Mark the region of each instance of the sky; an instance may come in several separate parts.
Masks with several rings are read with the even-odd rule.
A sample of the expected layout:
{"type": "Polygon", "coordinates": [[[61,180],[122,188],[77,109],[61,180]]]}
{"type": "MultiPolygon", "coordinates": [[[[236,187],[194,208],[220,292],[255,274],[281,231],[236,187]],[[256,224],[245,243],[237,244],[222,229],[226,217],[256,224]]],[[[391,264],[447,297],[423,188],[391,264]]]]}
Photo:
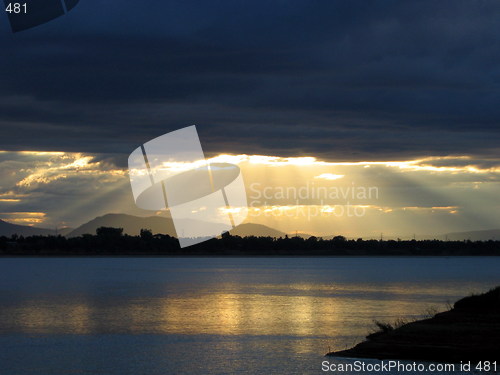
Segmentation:
{"type": "Polygon", "coordinates": [[[0,20],[0,219],[39,226],[78,225],[105,212],[123,212],[145,216],[151,214],[135,207],[128,182],[127,157],[135,148],[153,138],[195,123],[207,157],[231,157],[242,169],[249,199],[267,213],[317,208],[324,214],[305,219],[299,215],[251,216],[251,220],[283,230],[323,234],[343,233],[354,236],[380,232],[404,235],[498,228],[500,159],[499,96],[500,70],[500,3],[496,1],[264,1],[151,1],[147,3],[82,0],[69,14],[36,28],[13,34],[4,15],[0,20]],[[276,187],[303,187],[313,183],[330,188],[352,186],[378,187],[379,197],[349,203],[366,208],[363,217],[329,216],[335,205],[346,206],[346,199],[314,202],[309,199],[288,200],[275,197],[276,187]],[[252,197],[267,187],[273,188],[273,198],[257,204],[252,197]]]}

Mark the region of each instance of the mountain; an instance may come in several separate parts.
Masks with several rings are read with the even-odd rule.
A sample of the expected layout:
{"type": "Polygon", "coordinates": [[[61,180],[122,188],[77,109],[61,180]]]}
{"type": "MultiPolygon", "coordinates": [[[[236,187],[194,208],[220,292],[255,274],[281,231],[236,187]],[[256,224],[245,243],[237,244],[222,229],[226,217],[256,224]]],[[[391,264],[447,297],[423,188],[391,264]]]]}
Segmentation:
{"type": "Polygon", "coordinates": [[[64,227],[62,228],[58,228],[56,233],[62,236],[67,236],[70,232],[74,230],[74,228],[68,227],[64,227]]]}
{"type": "Polygon", "coordinates": [[[248,236],[277,237],[283,237],[287,234],[264,225],[259,224],[247,223],[243,223],[238,226],[229,232],[230,234],[239,236],[244,237],[248,236]]]}
{"type": "MultiPolygon", "coordinates": [[[[108,227],[123,228],[125,234],[134,235],[138,235],[141,229],[150,229],[155,234],[167,234],[172,236],[176,236],[175,228],[172,219],[158,216],[140,217],[124,214],[106,214],[106,215],[98,217],[84,224],[67,234],[68,237],[75,237],[84,234],[95,234],[98,227],[108,227]]],[[[266,226],[258,224],[246,223],[238,226],[229,233],[243,237],[252,235],[259,236],[284,237],[285,233],[279,231],[266,226]]],[[[201,223],[191,220],[184,220],[185,223],[195,225],[201,223]]],[[[204,227],[212,225],[216,228],[218,224],[203,223],[204,227]]]]}
{"type": "MultiPolygon", "coordinates": [[[[79,236],[83,234],[95,234],[98,227],[108,227],[123,228],[125,234],[134,235],[138,235],[141,229],[150,229],[154,234],[161,233],[176,236],[175,228],[171,218],[158,216],[142,217],[124,214],[106,214],[90,221],[73,230],[63,229],[58,230],[58,233],[70,237],[79,236]]],[[[432,239],[465,240],[469,239],[473,241],[495,239],[500,241],[500,229],[495,230],[487,230],[464,232],[458,232],[435,236],[419,236],[419,239],[432,239]]],[[[237,235],[242,237],[249,236],[260,236],[283,237],[287,234],[280,231],[264,225],[251,223],[244,223],[229,232],[233,235],[237,235]]],[[[16,233],[25,235],[30,234],[54,234],[53,230],[16,225],[0,221],[0,235],[11,235],[6,233],[16,233]],[[17,228],[17,231],[10,228],[10,232],[3,230],[3,226],[9,226],[17,228]]],[[[184,223],[188,225],[200,225],[200,222],[186,219],[184,223]]],[[[203,227],[212,226],[216,230],[217,224],[209,223],[203,223],[203,227]]],[[[308,238],[310,235],[298,233],[298,237],[308,238]]],[[[330,239],[335,236],[321,236],[325,239],[330,239]]],[[[289,238],[295,236],[295,233],[288,233],[289,238]]]]}
{"type": "Polygon", "coordinates": [[[14,234],[26,236],[37,235],[54,235],[56,230],[27,226],[14,224],[10,223],[0,220],[0,236],[10,236],[14,234]]]}
{"type": "Polygon", "coordinates": [[[177,235],[176,234],[172,219],[158,216],[140,217],[124,214],[106,214],[106,215],[98,217],[80,226],[69,233],[68,233],[67,237],[74,237],[86,234],[95,234],[98,227],[106,227],[123,228],[125,234],[134,235],[138,235],[141,229],[150,229],[153,234],[167,234],[173,236],[177,235]]]}
{"type": "Polygon", "coordinates": [[[500,240],[500,229],[494,229],[492,230],[485,230],[462,232],[457,232],[449,233],[443,236],[439,236],[439,239],[458,240],[484,241],[489,240],[500,240]]]}
{"type": "MultiPolygon", "coordinates": [[[[84,224],[70,232],[66,237],[73,237],[85,234],[95,234],[98,227],[106,227],[123,228],[123,233],[130,235],[139,235],[141,229],[147,229],[151,230],[153,234],[164,234],[177,237],[173,219],[159,216],[140,217],[124,214],[106,214],[106,215],[98,217],[84,224]]],[[[203,227],[209,231],[211,230],[216,232],[220,230],[220,225],[215,223],[203,223],[203,227]]],[[[201,222],[194,220],[184,219],[182,221],[184,225],[195,225],[200,226],[201,222]]]]}

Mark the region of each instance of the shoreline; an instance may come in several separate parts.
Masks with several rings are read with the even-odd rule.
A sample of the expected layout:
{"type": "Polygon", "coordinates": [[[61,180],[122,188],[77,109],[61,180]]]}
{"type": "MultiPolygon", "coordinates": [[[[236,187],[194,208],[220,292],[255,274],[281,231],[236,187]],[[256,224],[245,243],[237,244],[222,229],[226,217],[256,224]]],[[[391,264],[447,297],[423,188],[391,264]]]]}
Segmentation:
{"type": "Polygon", "coordinates": [[[412,360],[450,362],[472,361],[472,362],[500,360],[500,286],[482,294],[465,297],[457,301],[450,310],[436,314],[432,317],[404,324],[394,327],[390,324],[378,323],[380,330],[368,335],[364,341],[349,349],[330,352],[324,356],[331,357],[384,359],[403,360],[412,360]]]}

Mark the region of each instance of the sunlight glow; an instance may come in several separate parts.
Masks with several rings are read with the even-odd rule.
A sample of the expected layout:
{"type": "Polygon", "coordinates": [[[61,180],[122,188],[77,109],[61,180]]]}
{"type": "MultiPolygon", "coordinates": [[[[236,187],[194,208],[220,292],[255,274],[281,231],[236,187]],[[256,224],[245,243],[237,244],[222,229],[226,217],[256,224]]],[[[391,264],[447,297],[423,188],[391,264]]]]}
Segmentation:
{"type": "Polygon", "coordinates": [[[333,162],[321,161],[314,157],[285,157],[258,155],[237,155],[222,154],[207,160],[210,162],[226,162],[236,164],[246,163],[275,166],[360,166],[364,167],[377,166],[381,166],[397,168],[404,170],[415,171],[448,172],[455,173],[461,172],[470,173],[500,173],[500,166],[496,166],[489,168],[481,168],[475,165],[471,157],[462,155],[455,156],[435,157],[429,157],[420,159],[401,161],[368,161],[346,162],[333,162]],[[448,161],[454,160],[460,161],[471,160],[471,165],[455,166],[437,166],[432,164],[433,162],[448,161]]]}
{"type": "MultiPolygon", "coordinates": [[[[493,228],[498,222],[498,190],[500,186],[500,158],[477,158],[465,155],[423,157],[410,160],[388,161],[324,161],[311,156],[299,157],[285,157],[265,155],[219,154],[204,160],[188,163],[170,161],[159,166],[160,173],[167,171],[174,174],[211,163],[227,163],[240,166],[246,186],[248,203],[248,222],[266,225],[286,233],[298,231],[318,235],[337,233],[345,235],[365,235],[377,232],[420,232],[426,234],[436,231],[459,231],[473,220],[478,228],[493,228]],[[414,228],[416,215],[419,217],[418,228],[414,228]],[[475,214],[479,205],[482,209],[480,215],[475,214]]],[[[0,212],[0,218],[13,223],[55,225],[64,220],[72,226],[81,225],[84,221],[109,212],[121,212],[146,216],[159,214],[153,211],[136,212],[131,209],[129,170],[114,164],[115,154],[103,160],[101,156],[76,152],[0,151],[0,212]],[[47,211],[36,215],[30,215],[28,211],[47,211]]],[[[243,207],[221,208],[221,214],[237,215],[242,213],[243,207]]],[[[131,176],[148,172],[141,169],[130,171],[131,176]]]]}
{"type": "MultiPolygon", "coordinates": [[[[17,153],[24,155],[43,156],[63,156],[67,153],[58,151],[54,152],[38,151],[18,151],[17,153]]],[[[9,151],[4,151],[7,152],[9,151]]]]}
{"type": "Polygon", "coordinates": [[[329,173],[324,173],[320,175],[314,177],[315,179],[332,180],[337,180],[342,178],[346,176],[342,175],[341,175],[329,173]]]}
{"type": "Polygon", "coordinates": [[[43,155],[60,156],[60,158],[52,159],[45,162],[39,162],[31,169],[27,170],[30,174],[17,182],[16,186],[24,186],[28,187],[35,184],[46,184],[78,174],[98,175],[121,176],[126,175],[126,171],[119,169],[108,169],[102,168],[102,162],[93,162],[94,156],[88,156],[78,153],[46,153],[24,152],[30,155],[43,156],[43,155]]]}
{"type": "Polygon", "coordinates": [[[10,223],[17,224],[21,224],[31,226],[45,222],[46,217],[46,213],[42,212],[0,212],[0,218],[10,223]]]}
{"type": "MultiPolygon", "coordinates": [[[[177,173],[204,166],[207,163],[228,163],[237,165],[247,163],[251,165],[259,165],[275,167],[295,166],[300,167],[360,166],[367,168],[371,166],[380,166],[384,167],[397,168],[404,171],[422,171],[437,172],[460,173],[472,173],[476,174],[485,173],[500,173],[500,166],[496,166],[488,168],[481,168],[474,164],[471,156],[463,156],[429,157],[420,159],[401,161],[368,161],[346,162],[332,162],[322,161],[310,156],[306,157],[284,157],[260,155],[249,155],[243,154],[237,155],[225,154],[221,154],[205,160],[198,160],[194,162],[179,162],[173,161],[167,162],[163,162],[161,166],[155,170],[177,173]],[[472,160],[470,165],[451,166],[433,165],[433,163],[438,163],[444,161],[455,161],[472,160]]],[[[329,173],[324,173],[314,178],[325,180],[336,180],[346,176],[345,175],[329,173]]]]}
{"type": "Polygon", "coordinates": [[[405,211],[428,211],[432,212],[437,211],[442,211],[454,214],[458,212],[459,207],[457,206],[446,206],[440,207],[442,206],[424,207],[417,207],[413,206],[415,207],[403,207],[402,209],[405,211]]]}

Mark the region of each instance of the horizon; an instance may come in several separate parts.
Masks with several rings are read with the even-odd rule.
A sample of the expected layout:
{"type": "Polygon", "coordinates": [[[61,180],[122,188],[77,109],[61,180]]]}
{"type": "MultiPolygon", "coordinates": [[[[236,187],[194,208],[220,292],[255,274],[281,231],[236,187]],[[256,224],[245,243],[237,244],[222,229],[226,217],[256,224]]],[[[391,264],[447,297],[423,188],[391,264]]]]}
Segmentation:
{"type": "Polygon", "coordinates": [[[0,165],[0,218],[13,223],[45,227],[77,226],[110,211],[142,216],[150,214],[135,207],[127,172],[127,158],[134,149],[154,138],[195,123],[207,159],[233,163],[241,168],[250,206],[249,220],[286,232],[300,231],[321,236],[335,231],[350,237],[362,236],[430,234],[495,229],[500,221],[500,159],[497,88],[496,51],[490,47],[500,36],[491,32],[499,20],[500,6],[488,2],[479,7],[469,3],[382,4],[363,7],[338,1],[315,5],[300,0],[290,5],[223,2],[216,7],[192,0],[184,4],[156,3],[138,13],[134,2],[120,2],[120,12],[112,5],[103,3],[98,16],[92,2],[82,2],[66,15],[40,26],[12,34],[7,23],[0,23],[0,42],[7,58],[0,60],[0,165]],[[349,196],[345,189],[352,187],[377,188],[377,194],[349,196]],[[324,188],[337,188],[340,196],[317,199],[311,196],[324,188]],[[295,199],[283,195],[278,189],[308,190],[306,195],[295,199]]]}

